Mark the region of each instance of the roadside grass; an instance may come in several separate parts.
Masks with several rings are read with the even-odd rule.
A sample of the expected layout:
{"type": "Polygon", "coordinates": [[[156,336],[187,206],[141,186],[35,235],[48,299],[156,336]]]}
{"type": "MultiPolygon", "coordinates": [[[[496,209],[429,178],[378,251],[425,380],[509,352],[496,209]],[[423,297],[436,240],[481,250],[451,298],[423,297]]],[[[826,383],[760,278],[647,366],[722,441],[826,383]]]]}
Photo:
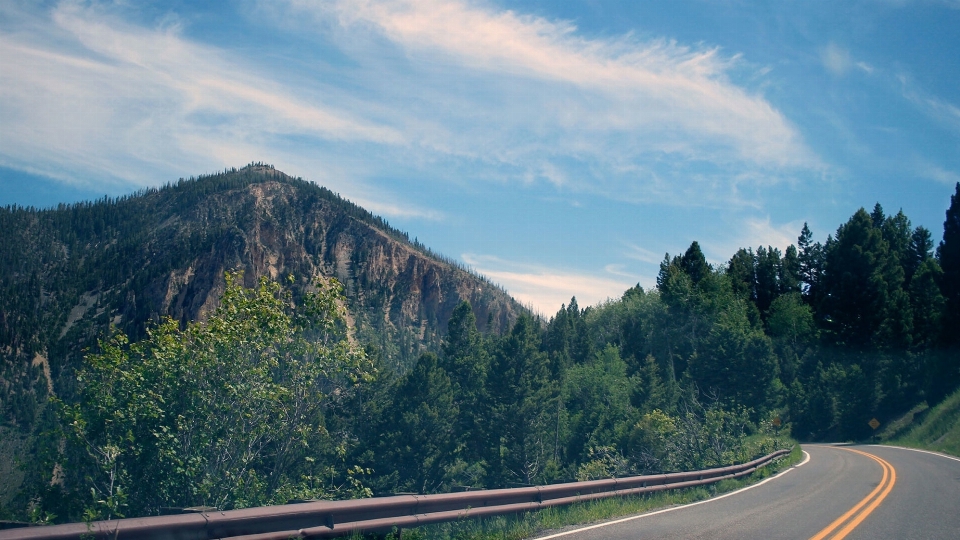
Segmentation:
{"type": "Polygon", "coordinates": [[[892,425],[879,436],[884,443],[929,450],[937,451],[960,457],[960,389],[946,398],[939,404],[925,411],[923,405],[919,406],[897,421],[891,424],[906,424],[903,426],[892,425]],[[922,417],[918,423],[914,423],[914,417],[922,413],[922,417]],[[890,435],[888,439],[884,435],[889,429],[890,435]]]}
{"type": "Polygon", "coordinates": [[[456,540],[519,540],[547,534],[580,525],[584,525],[655,510],[700,501],[756,483],[794,465],[802,460],[802,449],[795,443],[790,454],[744,478],[732,480],[725,480],[711,485],[637,496],[615,497],[558,507],[517,515],[468,520],[430,525],[402,531],[402,535],[394,533],[386,538],[397,538],[423,540],[451,539],[456,540]]]}

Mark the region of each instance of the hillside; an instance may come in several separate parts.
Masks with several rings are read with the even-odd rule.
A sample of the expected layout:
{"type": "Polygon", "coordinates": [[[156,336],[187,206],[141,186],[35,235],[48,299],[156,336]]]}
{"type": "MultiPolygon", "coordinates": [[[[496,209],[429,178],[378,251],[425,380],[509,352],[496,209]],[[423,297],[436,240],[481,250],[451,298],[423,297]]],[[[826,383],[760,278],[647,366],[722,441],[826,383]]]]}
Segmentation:
{"type": "Polygon", "coordinates": [[[905,416],[901,421],[904,425],[890,437],[881,436],[886,443],[924,449],[933,450],[960,456],[960,391],[956,391],[934,407],[926,407],[925,403],[918,407],[917,413],[905,416]]]}
{"type": "Polygon", "coordinates": [[[326,189],[261,164],[180,182],[114,200],[107,199],[50,209],[0,208],[0,401],[5,425],[28,432],[47,391],[70,396],[74,371],[83,354],[114,326],[136,339],[143,336],[150,322],[167,315],[182,322],[201,320],[214,309],[223,290],[225,271],[241,269],[249,286],[262,276],[281,279],[295,278],[294,290],[302,292],[315,276],[335,277],[344,284],[353,334],[360,343],[376,345],[386,363],[404,372],[423,350],[438,351],[451,312],[462,299],[471,302],[481,332],[500,333],[509,327],[523,308],[499,288],[454,263],[434,255],[382,220],[326,189]]]}

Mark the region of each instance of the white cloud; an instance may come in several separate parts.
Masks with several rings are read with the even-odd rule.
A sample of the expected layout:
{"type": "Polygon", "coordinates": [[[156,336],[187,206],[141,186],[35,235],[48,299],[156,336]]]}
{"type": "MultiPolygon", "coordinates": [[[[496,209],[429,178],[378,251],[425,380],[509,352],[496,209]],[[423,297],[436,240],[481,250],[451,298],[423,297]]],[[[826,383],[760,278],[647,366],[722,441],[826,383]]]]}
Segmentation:
{"type": "Polygon", "coordinates": [[[850,68],[853,64],[848,51],[834,43],[830,43],[821,50],[821,61],[828,70],[835,75],[840,76],[844,75],[850,68]]]}
{"type": "Polygon", "coordinates": [[[0,161],[7,166],[35,170],[52,177],[114,176],[143,185],[171,179],[184,171],[189,173],[243,164],[266,154],[283,154],[270,149],[270,138],[297,135],[332,141],[368,141],[380,144],[402,144],[401,135],[395,130],[299,96],[219,50],[181,38],[176,27],[149,29],[131,25],[101,10],[64,2],[49,13],[34,13],[33,35],[6,31],[0,35],[0,71],[5,75],[0,90],[0,161]]]}
{"type": "Polygon", "coordinates": [[[375,214],[387,217],[400,218],[409,218],[422,219],[432,221],[445,221],[445,213],[434,210],[421,208],[414,206],[386,203],[363,199],[357,199],[353,202],[375,214]]]}
{"type": "Polygon", "coordinates": [[[624,256],[631,259],[650,264],[659,264],[663,259],[663,255],[659,255],[652,251],[631,243],[626,243],[627,250],[624,256]]]}
{"type": "Polygon", "coordinates": [[[449,56],[471,68],[492,73],[541,79],[551,84],[564,83],[602,94],[608,99],[627,106],[605,114],[573,116],[587,128],[681,130],[697,136],[731,141],[743,159],[780,165],[804,162],[808,157],[793,127],[761,97],[752,95],[727,81],[724,75],[733,59],[722,57],[718,49],[692,49],[664,40],[640,44],[629,39],[589,40],[579,37],[573,24],[479,7],[464,2],[439,0],[376,2],[363,0],[344,0],[335,4],[339,17],[346,26],[360,22],[373,25],[394,41],[407,49],[449,56]]]}
{"type": "Polygon", "coordinates": [[[703,247],[712,265],[713,264],[725,264],[740,248],[751,248],[755,250],[761,246],[778,248],[782,255],[790,244],[795,245],[803,225],[803,221],[794,221],[778,224],[773,223],[770,215],[762,218],[756,217],[750,217],[741,221],[733,234],[729,235],[729,240],[713,242],[703,247]]]}
{"type": "Polygon", "coordinates": [[[856,63],[856,66],[869,75],[873,74],[875,72],[875,68],[869,64],[861,61],[856,63]]]}
{"type": "Polygon", "coordinates": [[[960,107],[952,103],[929,94],[918,86],[909,75],[899,73],[898,78],[900,83],[902,95],[916,106],[930,118],[955,130],[960,130],[960,107]]]}
{"type": "Polygon", "coordinates": [[[589,274],[508,261],[492,256],[472,254],[465,254],[461,257],[466,263],[480,273],[506,289],[508,293],[522,303],[532,306],[534,310],[547,317],[551,316],[575,296],[580,307],[594,305],[612,298],[618,298],[628,289],[638,283],[634,276],[627,278],[619,268],[607,268],[603,274],[589,274]]]}
{"type": "Polygon", "coordinates": [[[570,23],[504,11],[481,3],[340,0],[316,4],[292,0],[287,4],[262,3],[256,23],[290,35],[304,49],[320,44],[348,60],[307,62],[295,73],[276,51],[252,58],[186,37],[175,15],[150,28],[124,19],[112,4],[64,2],[53,9],[6,7],[0,22],[0,165],[65,179],[111,178],[143,186],[261,160],[344,191],[385,215],[441,220],[439,213],[388,202],[370,186],[402,167],[405,175],[433,182],[513,181],[544,184],[567,194],[590,193],[630,202],[721,207],[756,204],[756,195],[788,171],[822,167],[789,121],[760,94],[735,84],[727,77],[738,57],[707,46],[688,47],[669,40],[640,41],[632,36],[587,39],[570,23]]]}
{"type": "Polygon", "coordinates": [[[957,172],[945,169],[932,163],[921,162],[917,168],[917,173],[919,177],[931,179],[949,186],[953,186],[960,182],[960,176],[957,172]]]}
{"type": "Polygon", "coordinates": [[[743,234],[744,246],[771,246],[780,249],[783,253],[789,245],[795,244],[803,225],[802,222],[795,221],[776,225],[771,222],[771,218],[768,216],[762,219],[756,218],[750,218],[745,221],[745,230],[743,234]]]}
{"type": "Polygon", "coordinates": [[[822,165],[808,149],[793,125],[762,96],[730,81],[727,73],[739,61],[716,48],[684,46],[669,40],[641,41],[631,36],[600,39],[585,39],[572,24],[498,9],[485,4],[456,1],[386,1],[345,0],[323,3],[289,0],[290,11],[278,17],[296,30],[310,35],[309,26],[324,29],[311,39],[332,40],[357,63],[352,74],[379,88],[381,98],[395,110],[417,111],[418,128],[399,113],[396,120],[413,129],[407,134],[422,147],[490,166],[497,175],[529,182],[543,182],[568,191],[585,191],[623,200],[686,205],[693,201],[726,204],[732,202],[725,184],[744,169],[766,171],[751,177],[766,182],[784,168],[818,168],[822,165]],[[695,179],[686,168],[703,169],[703,163],[714,170],[695,179]],[[370,59],[382,57],[403,59],[389,65],[370,59]]]}

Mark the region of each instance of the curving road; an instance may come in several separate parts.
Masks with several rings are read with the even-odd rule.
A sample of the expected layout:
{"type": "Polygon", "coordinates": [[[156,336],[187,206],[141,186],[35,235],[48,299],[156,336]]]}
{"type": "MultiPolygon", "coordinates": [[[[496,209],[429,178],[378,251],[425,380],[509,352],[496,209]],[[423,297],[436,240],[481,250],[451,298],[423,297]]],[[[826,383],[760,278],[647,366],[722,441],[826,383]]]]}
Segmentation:
{"type": "Polygon", "coordinates": [[[804,445],[810,459],[772,479],[743,490],[698,503],[616,520],[604,524],[543,536],[541,540],[556,538],[575,540],[670,538],[683,539],[808,539],[821,540],[894,538],[899,539],[960,539],[960,459],[924,452],[885,446],[830,446],[804,445]]]}

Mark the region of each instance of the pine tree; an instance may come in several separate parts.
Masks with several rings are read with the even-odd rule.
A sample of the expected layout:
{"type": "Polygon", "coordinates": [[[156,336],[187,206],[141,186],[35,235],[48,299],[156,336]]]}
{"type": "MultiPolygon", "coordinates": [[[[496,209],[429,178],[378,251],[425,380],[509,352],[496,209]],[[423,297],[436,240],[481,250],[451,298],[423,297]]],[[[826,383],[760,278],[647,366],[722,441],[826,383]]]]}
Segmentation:
{"type": "Polygon", "coordinates": [[[731,285],[735,294],[745,300],[755,301],[756,259],[751,249],[747,248],[741,248],[734,255],[729,262],[727,268],[727,275],[731,281],[731,285]]]}
{"type": "Polygon", "coordinates": [[[753,410],[756,415],[761,414],[770,404],[773,388],[773,382],[779,374],[777,362],[769,338],[760,330],[751,326],[743,303],[731,303],[720,313],[704,341],[704,345],[690,361],[689,370],[693,380],[705,393],[718,395],[722,402],[730,406],[742,406],[753,410]]]}
{"type": "Polygon", "coordinates": [[[444,488],[446,470],[453,461],[456,444],[456,426],[459,410],[454,399],[453,385],[446,371],[440,366],[436,354],[426,353],[419,358],[415,367],[401,381],[397,387],[392,412],[392,429],[389,435],[393,465],[399,474],[399,488],[428,494],[444,488]]]}
{"type": "Polygon", "coordinates": [[[910,285],[910,296],[913,313],[914,343],[922,348],[928,348],[934,345],[941,335],[942,321],[945,304],[945,300],[940,291],[938,284],[942,279],[943,272],[935,260],[929,258],[923,261],[915,273],[910,285]]]}
{"type": "Polygon", "coordinates": [[[697,241],[694,240],[683,256],[680,262],[683,270],[691,279],[694,285],[697,285],[711,273],[710,265],[707,262],[697,241]]]}
{"type": "Polygon", "coordinates": [[[528,315],[522,315],[517,320],[510,333],[501,339],[493,356],[488,384],[488,391],[493,401],[493,411],[488,419],[490,436],[487,460],[490,465],[489,484],[500,487],[512,483],[533,484],[553,454],[554,444],[550,434],[554,433],[556,402],[559,389],[550,381],[547,357],[540,349],[541,340],[536,321],[528,315]]]}
{"type": "Polygon", "coordinates": [[[944,322],[944,341],[952,346],[960,343],[960,182],[957,182],[955,194],[951,196],[951,203],[946,213],[943,236],[937,250],[937,258],[943,273],[940,283],[942,293],[946,300],[946,310],[944,322]]]}
{"type": "Polygon", "coordinates": [[[484,446],[484,436],[481,419],[484,414],[487,401],[485,386],[489,360],[481,337],[476,326],[476,319],[469,302],[463,301],[455,309],[448,323],[448,332],[440,365],[449,375],[453,388],[454,403],[459,411],[455,433],[456,446],[467,461],[475,461],[481,458],[484,446]]]}
{"type": "Polygon", "coordinates": [[[761,246],[757,248],[756,285],[756,304],[761,313],[765,315],[774,299],[780,294],[779,276],[781,272],[781,255],[778,249],[769,246],[765,248],[761,246]]]}
{"type": "Polygon", "coordinates": [[[836,239],[829,244],[826,253],[823,281],[825,298],[823,309],[830,321],[829,326],[835,343],[848,345],[858,349],[902,344],[909,333],[910,308],[906,295],[902,289],[903,271],[882,235],[881,231],[874,226],[877,210],[872,218],[862,208],[838,229],[836,239]]]}
{"type": "Polygon", "coordinates": [[[780,295],[787,294],[794,292],[800,292],[800,262],[797,249],[793,244],[787,247],[782,260],[779,277],[780,289],[780,295]]]}
{"type": "Polygon", "coordinates": [[[881,228],[885,220],[884,210],[878,201],[870,215],[872,222],[874,228],[879,229],[881,228]]]}
{"type": "Polygon", "coordinates": [[[820,296],[820,281],[823,269],[824,259],[824,252],[823,247],[819,242],[813,243],[813,235],[806,222],[805,222],[797,242],[799,266],[798,276],[801,283],[802,291],[805,300],[812,305],[817,306],[820,296]]]}
{"type": "Polygon", "coordinates": [[[633,399],[633,406],[644,412],[650,412],[655,409],[670,410],[671,406],[668,389],[663,381],[658,363],[652,355],[647,355],[643,362],[641,370],[636,376],[636,383],[633,399]]]}
{"type": "Polygon", "coordinates": [[[897,214],[886,218],[881,228],[882,236],[887,243],[891,252],[897,259],[901,266],[905,264],[909,256],[912,234],[911,223],[901,209],[897,214]]]}
{"type": "Polygon", "coordinates": [[[918,226],[912,233],[906,259],[903,264],[906,283],[909,284],[918,268],[927,260],[931,258],[934,246],[931,233],[929,230],[922,226],[918,226]]]}

